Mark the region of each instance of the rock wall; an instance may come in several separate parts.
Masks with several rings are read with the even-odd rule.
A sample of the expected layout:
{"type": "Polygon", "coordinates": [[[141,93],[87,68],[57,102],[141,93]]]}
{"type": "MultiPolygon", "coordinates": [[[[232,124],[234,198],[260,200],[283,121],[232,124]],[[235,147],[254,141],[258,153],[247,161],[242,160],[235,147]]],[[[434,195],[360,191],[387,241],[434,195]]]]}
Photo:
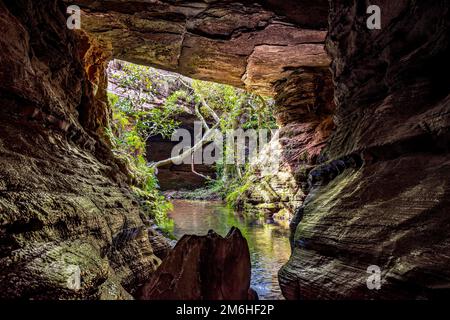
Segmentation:
{"type": "Polygon", "coordinates": [[[105,63],[109,51],[96,45],[96,41],[83,34],[75,34],[66,28],[65,7],[58,1],[0,1],[0,31],[6,36],[1,38],[0,73],[0,298],[85,298],[128,299],[134,288],[148,278],[149,274],[161,263],[153,253],[137,203],[128,189],[129,179],[124,165],[116,161],[102,135],[102,129],[107,121],[108,108],[103,99],[105,92],[105,63]]]}
{"type": "Polygon", "coordinates": [[[288,224],[293,217],[296,208],[301,206],[307,194],[307,183],[308,175],[313,167],[324,160],[321,153],[334,127],[332,116],[334,111],[333,94],[333,86],[330,72],[328,68],[303,68],[295,71],[287,78],[279,81],[274,85],[276,106],[275,115],[280,128],[278,137],[270,142],[268,150],[279,149],[281,153],[277,155],[271,152],[260,156],[253,167],[255,173],[249,178],[253,185],[240,198],[240,206],[245,211],[272,217],[279,222],[288,224]],[[269,166],[268,162],[272,161],[278,156],[279,168],[272,173],[264,173],[264,168],[269,166]]]}
{"type": "Polygon", "coordinates": [[[298,209],[292,224],[295,234],[292,240],[293,252],[289,262],[280,271],[279,278],[283,293],[287,299],[411,299],[448,297],[450,292],[449,281],[450,234],[446,228],[449,222],[450,168],[449,146],[450,100],[448,83],[445,79],[449,70],[450,11],[447,1],[416,2],[412,1],[371,1],[382,8],[382,29],[370,31],[366,26],[366,6],[364,2],[331,1],[330,30],[327,40],[327,48],[331,58],[337,108],[334,119],[337,126],[324,151],[324,156],[330,161],[312,170],[309,176],[309,194],[303,206],[298,209]],[[375,264],[381,269],[381,289],[370,291],[365,283],[368,277],[367,268],[375,264]]]}
{"type": "MultiPolygon", "coordinates": [[[[83,7],[82,27],[90,34],[74,34],[67,30],[62,1],[0,1],[0,30],[9,36],[1,39],[0,100],[0,296],[34,298],[130,298],[130,292],[148,279],[160,261],[153,252],[138,207],[127,187],[130,182],[124,165],[113,158],[102,132],[109,112],[104,102],[104,60],[111,56],[179,72],[196,78],[227,83],[277,97],[282,141],[286,142],[284,167],[302,193],[287,201],[299,206],[291,222],[293,254],[278,276],[282,290],[287,299],[402,298],[429,298],[449,296],[449,200],[450,162],[448,153],[450,96],[446,78],[449,68],[450,13],[447,1],[370,1],[382,7],[382,30],[367,30],[366,1],[330,1],[329,34],[326,43],[330,59],[323,48],[326,22],[322,14],[329,6],[323,1],[197,1],[102,1],[86,0],[74,1],[83,7]],[[381,290],[368,290],[366,283],[369,265],[378,265],[381,271],[381,290]],[[330,98],[330,79],[326,69],[331,61],[335,108],[330,98]]],[[[162,246],[159,256],[168,254],[162,246]]]]}

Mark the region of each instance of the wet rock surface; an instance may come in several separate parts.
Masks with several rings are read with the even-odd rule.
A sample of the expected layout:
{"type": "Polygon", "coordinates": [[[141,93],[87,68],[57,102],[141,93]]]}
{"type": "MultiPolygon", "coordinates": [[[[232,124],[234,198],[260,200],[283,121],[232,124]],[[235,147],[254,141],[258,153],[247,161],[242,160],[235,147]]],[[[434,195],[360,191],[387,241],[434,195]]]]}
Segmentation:
{"type": "Polygon", "coordinates": [[[205,236],[186,235],[180,239],[176,246],[163,261],[161,265],[146,284],[137,293],[137,299],[160,300],[242,300],[255,299],[257,295],[250,287],[251,266],[249,249],[246,241],[239,230],[233,227],[225,238],[211,231],[205,236]]]}

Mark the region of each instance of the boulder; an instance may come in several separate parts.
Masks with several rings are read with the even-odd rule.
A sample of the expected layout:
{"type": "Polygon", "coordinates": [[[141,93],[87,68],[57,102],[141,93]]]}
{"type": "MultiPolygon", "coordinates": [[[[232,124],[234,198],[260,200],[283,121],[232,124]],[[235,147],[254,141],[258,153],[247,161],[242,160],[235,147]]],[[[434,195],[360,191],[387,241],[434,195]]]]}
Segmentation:
{"type": "Polygon", "coordinates": [[[233,227],[225,238],[212,231],[205,236],[185,235],[163,261],[161,265],[146,284],[141,288],[137,295],[137,299],[152,300],[246,300],[250,297],[255,298],[255,293],[250,289],[251,267],[249,250],[247,242],[238,229],[233,227]]]}

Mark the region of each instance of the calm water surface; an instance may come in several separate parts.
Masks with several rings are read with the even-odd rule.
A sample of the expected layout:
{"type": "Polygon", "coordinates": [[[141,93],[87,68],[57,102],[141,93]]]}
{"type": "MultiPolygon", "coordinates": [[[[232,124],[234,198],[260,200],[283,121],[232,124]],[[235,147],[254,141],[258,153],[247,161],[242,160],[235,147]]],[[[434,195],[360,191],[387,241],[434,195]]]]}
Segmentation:
{"type": "Polygon", "coordinates": [[[248,242],[251,256],[252,268],[252,273],[251,286],[258,292],[260,299],[283,299],[278,283],[277,274],[282,265],[288,261],[290,255],[289,232],[287,229],[256,219],[245,217],[229,209],[220,202],[199,201],[173,200],[174,209],[169,215],[175,222],[174,234],[178,239],[187,234],[205,235],[211,229],[225,237],[232,226],[238,227],[248,242]]]}

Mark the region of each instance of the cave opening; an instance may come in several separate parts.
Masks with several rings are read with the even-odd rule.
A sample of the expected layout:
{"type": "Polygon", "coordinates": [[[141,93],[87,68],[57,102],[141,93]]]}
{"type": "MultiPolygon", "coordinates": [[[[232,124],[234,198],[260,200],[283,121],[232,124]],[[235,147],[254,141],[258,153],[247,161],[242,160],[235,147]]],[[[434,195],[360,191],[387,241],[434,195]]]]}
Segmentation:
{"type": "Polygon", "coordinates": [[[161,197],[160,203],[149,216],[156,230],[177,241],[185,235],[207,235],[210,229],[225,237],[231,228],[238,227],[249,245],[251,264],[251,286],[261,299],[282,299],[277,276],[279,268],[288,261],[290,252],[288,223],[293,212],[289,208],[289,196],[279,194],[281,188],[275,189],[268,183],[260,185],[259,180],[280,180],[279,172],[282,153],[279,140],[279,126],[274,115],[276,106],[273,98],[250,93],[231,86],[188,78],[179,74],[115,59],[108,64],[108,100],[112,111],[110,127],[108,133],[115,156],[127,159],[141,179],[153,180],[153,186],[144,184],[141,188],[141,194],[154,193],[161,197]],[[247,189],[261,188],[263,199],[258,201],[247,189]],[[278,208],[271,203],[275,197],[284,202],[282,208],[278,208]],[[213,138],[207,138],[209,130],[215,130],[213,138]]]}
{"type": "Polygon", "coordinates": [[[93,299],[254,300],[259,298],[314,299],[429,299],[449,297],[449,242],[450,172],[449,153],[450,103],[448,82],[450,13],[448,1],[329,1],[325,0],[171,1],[16,0],[0,2],[0,48],[0,299],[93,299]],[[259,149],[262,129],[269,134],[259,149]],[[256,144],[257,156],[251,156],[256,144]]]}

